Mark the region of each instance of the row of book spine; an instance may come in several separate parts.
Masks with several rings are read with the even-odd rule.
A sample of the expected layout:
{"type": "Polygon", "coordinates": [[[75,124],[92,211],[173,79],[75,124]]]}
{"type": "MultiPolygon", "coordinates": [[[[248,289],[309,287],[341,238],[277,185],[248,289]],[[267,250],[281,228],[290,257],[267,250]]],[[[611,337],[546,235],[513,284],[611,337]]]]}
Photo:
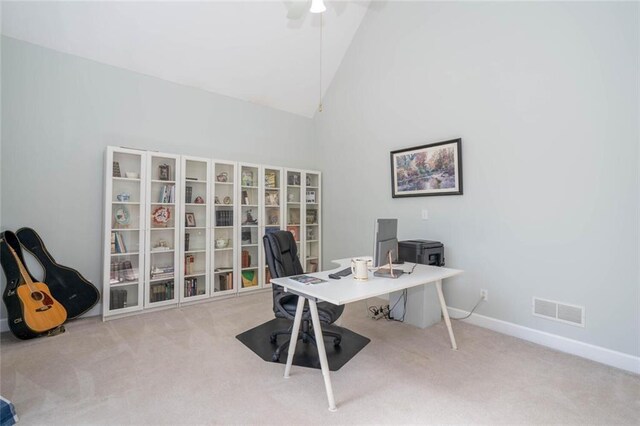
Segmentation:
{"type": "Polygon", "coordinates": [[[217,290],[220,291],[230,290],[233,289],[233,272],[228,272],[226,273],[218,274],[217,284],[217,290]]]}
{"type": "Polygon", "coordinates": [[[174,298],[174,281],[165,281],[167,282],[155,283],[150,286],[150,302],[157,302],[166,300],[170,300],[174,298]]]}
{"type": "Polygon", "coordinates": [[[216,210],[216,226],[233,226],[233,215],[235,213],[231,210],[216,210]]]}
{"type": "Polygon", "coordinates": [[[124,238],[120,232],[111,231],[111,253],[114,254],[123,253],[127,253],[126,244],[125,246],[124,238]]]}
{"type": "Polygon", "coordinates": [[[198,291],[198,279],[194,277],[190,278],[185,278],[184,283],[184,291],[185,297],[189,297],[194,296],[201,294],[205,294],[204,293],[203,291],[202,293],[198,291]]]}

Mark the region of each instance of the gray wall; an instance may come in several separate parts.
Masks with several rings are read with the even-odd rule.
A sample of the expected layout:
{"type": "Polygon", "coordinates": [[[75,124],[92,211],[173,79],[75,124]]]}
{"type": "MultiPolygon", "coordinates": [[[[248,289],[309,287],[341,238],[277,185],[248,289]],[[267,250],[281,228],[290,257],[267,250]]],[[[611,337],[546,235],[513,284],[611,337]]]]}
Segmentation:
{"type": "Polygon", "coordinates": [[[445,284],[449,306],[469,310],[478,299],[480,287],[489,289],[489,301],[478,308],[480,314],[634,355],[639,355],[639,176],[638,3],[443,3],[392,2],[368,12],[324,100],[324,112],[316,116],[320,143],[318,153],[324,173],[324,239],[325,259],[371,252],[375,217],[399,217],[399,237],[443,240],[448,266],[465,269],[464,275],[445,284]],[[389,151],[458,137],[463,138],[464,196],[391,199],[389,151]],[[585,329],[537,318],[531,315],[532,296],[586,306],[585,329]],[[430,216],[426,222],[420,219],[421,210],[427,208],[430,216]]]}
{"type": "MultiPolygon", "coordinates": [[[[101,289],[101,267],[104,155],[106,146],[113,145],[183,154],[303,168],[316,168],[310,150],[315,137],[313,120],[175,84],[60,53],[9,38],[2,37],[2,98],[1,229],[15,230],[24,225],[37,230],[58,262],[78,269],[101,289]]],[[[0,318],[7,318],[3,305],[0,318]]],[[[101,312],[97,306],[91,313],[101,312]]]]}

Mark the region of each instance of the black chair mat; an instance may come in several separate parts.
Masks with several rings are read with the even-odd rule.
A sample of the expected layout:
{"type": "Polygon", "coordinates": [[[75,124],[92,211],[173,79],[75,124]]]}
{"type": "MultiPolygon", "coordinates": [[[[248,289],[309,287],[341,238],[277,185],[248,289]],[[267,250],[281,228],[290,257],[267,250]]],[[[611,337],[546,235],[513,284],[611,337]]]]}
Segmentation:
{"type": "MultiPolygon", "coordinates": [[[[265,361],[272,362],[272,355],[279,345],[289,338],[284,335],[278,336],[278,341],[274,344],[270,343],[269,335],[274,331],[285,329],[291,325],[292,321],[280,318],[276,318],[242,333],[235,337],[265,361]]],[[[333,331],[342,334],[341,344],[337,348],[333,344],[333,338],[326,337],[324,341],[330,371],[337,371],[369,343],[370,339],[342,327],[332,326],[323,326],[323,330],[333,331]]],[[[312,342],[306,343],[298,339],[292,365],[320,369],[320,364],[316,346],[312,342]]],[[[282,352],[278,362],[286,365],[288,346],[282,352]]]]}

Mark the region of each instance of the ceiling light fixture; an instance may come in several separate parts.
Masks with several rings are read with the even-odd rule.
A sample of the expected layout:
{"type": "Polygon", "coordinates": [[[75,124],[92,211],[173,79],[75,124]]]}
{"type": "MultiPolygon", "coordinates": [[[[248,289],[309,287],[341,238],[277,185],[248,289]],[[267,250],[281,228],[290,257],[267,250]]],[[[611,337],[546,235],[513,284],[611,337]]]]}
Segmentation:
{"type": "Polygon", "coordinates": [[[326,7],[323,0],[312,0],[310,11],[312,13],[322,13],[326,11],[326,7]]]}

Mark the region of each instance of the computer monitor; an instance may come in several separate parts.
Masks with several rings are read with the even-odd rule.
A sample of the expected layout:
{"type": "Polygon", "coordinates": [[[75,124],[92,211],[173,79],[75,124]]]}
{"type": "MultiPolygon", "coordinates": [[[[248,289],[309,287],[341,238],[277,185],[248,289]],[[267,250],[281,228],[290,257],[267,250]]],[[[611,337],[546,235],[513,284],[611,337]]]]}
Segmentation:
{"type": "Polygon", "coordinates": [[[389,253],[391,253],[392,262],[396,262],[398,258],[397,220],[398,219],[377,219],[375,224],[374,239],[374,266],[378,267],[389,263],[389,253]]]}

